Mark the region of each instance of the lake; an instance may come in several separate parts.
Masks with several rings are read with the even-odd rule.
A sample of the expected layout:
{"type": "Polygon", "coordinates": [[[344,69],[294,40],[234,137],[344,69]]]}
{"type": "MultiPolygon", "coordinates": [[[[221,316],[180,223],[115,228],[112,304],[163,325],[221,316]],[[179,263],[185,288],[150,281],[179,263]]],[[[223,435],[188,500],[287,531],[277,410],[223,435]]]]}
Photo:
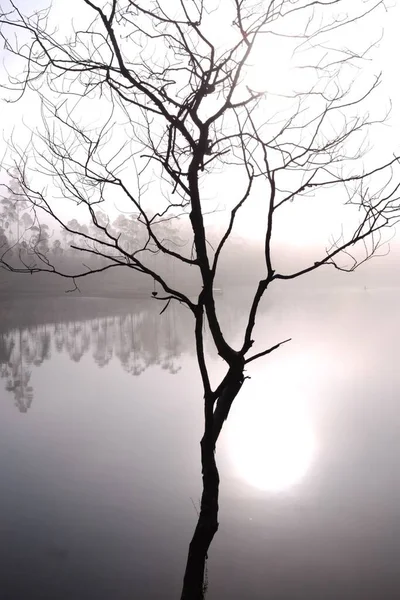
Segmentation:
{"type": "MultiPolygon", "coordinates": [[[[157,302],[80,298],[26,299],[0,301],[0,565],[1,599],[79,600],[178,599],[188,546],[196,521],[200,492],[199,442],[202,430],[202,398],[192,338],[193,325],[189,312],[182,307],[169,308],[162,316],[157,302]]],[[[263,304],[257,321],[257,351],[291,336],[292,341],[249,367],[248,376],[221,437],[217,454],[221,478],[220,529],[211,548],[208,564],[209,600],[315,600],[394,599],[400,597],[400,447],[399,290],[334,290],[312,294],[288,292],[289,286],[276,292],[263,304]]],[[[249,299],[245,292],[219,296],[223,327],[232,343],[240,343],[249,299]]],[[[224,372],[208,341],[210,368],[215,381],[224,372]]]]}

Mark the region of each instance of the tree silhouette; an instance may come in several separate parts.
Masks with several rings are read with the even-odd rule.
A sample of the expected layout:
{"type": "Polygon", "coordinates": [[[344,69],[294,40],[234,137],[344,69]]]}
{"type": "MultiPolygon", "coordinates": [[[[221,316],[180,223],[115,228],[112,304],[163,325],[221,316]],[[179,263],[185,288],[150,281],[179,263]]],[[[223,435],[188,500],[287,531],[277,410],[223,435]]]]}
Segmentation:
{"type": "Polygon", "coordinates": [[[13,241],[19,241],[24,224],[28,218],[28,214],[23,212],[28,208],[29,204],[25,197],[24,189],[23,188],[18,181],[18,174],[15,169],[11,169],[10,172],[11,177],[8,185],[7,186],[7,192],[1,199],[1,220],[4,226],[10,230],[13,241]]]}
{"type": "MultiPolygon", "coordinates": [[[[340,39],[341,30],[354,38],[360,21],[384,8],[383,0],[265,0],[233,0],[216,4],[210,0],[141,3],[134,0],[82,1],[79,29],[52,28],[50,9],[27,16],[11,1],[0,17],[6,49],[25,64],[20,77],[13,67],[8,85],[16,94],[11,100],[34,93],[41,101],[42,125],[29,150],[13,145],[19,183],[36,214],[43,213],[71,237],[71,248],[98,262],[82,262],[82,269],[68,274],[50,260],[49,255],[38,248],[34,256],[21,262],[3,253],[3,266],[10,271],[30,273],[45,271],[72,279],[75,287],[82,276],[122,267],[147,275],[157,284],[152,296],[167,309],[172,301],[184,304],[193,316],[198,364],[203,384],[204,434],[201,443],[203,489],[198,522],[190,545],[181,598],[187,600],[203,599],[205,563],[210,544],[218,528],[219,475],[215,459],[216,444],[233,402],[245,381],[245,366],[281,347],[282,341],[254,352],[256,316],[263,296],[274,282],[292,280],[327,265],[350,272],[378,251],[383,230],[399,220],[398,157],[391,155],[376,164],[366,159],[365,135],[383,119],[360,115],[362,105],[375,95],[381,77],[373,77],[367,85],[358,68],[365,56],[365,48],[349,49],[340,39]],[[250,302],[241,343],[233,348],[224,335],[214,296],[220,261],[244,206],[255,197],[263,201],[252,217],[264,226],[263,269],[250,302]],[[289,271],[278,270],[274,234],[282,215],[289,230],[295,218],[290,210],[314,196],[323,202],[332,197],[345,207],[346,223],[310,263],[289,271]],[[289,53],[295,51],[292,65],[301,70],[299,89],[284,89],[278,97],[272,93],[277,81],[270,81],[271,90],[254,90],[247,79],[253,56],[264,53],[263,69],[277,57],[272,40],[286,44],[289,53]],[[183,273],[196,271],[198,284],[195,299],[177,287],[171,275],[154,258],[162,255],[183,273]],[[223,380],[212,382],[204,350],[204,323],[210,332],[215,351],[227,365],[223,380]],[[219,196],[226,205],[226,227],[215,246],[208,243],[208,214],[220,209],[219,196]],[[164,224],[172,220],[190,225],[190,237],[181,245],[166,237],[164,224]],[[132,213],[130,227],[137,246],[127,243],[124,219],[113,227],[115,204],[132,213]],[[64,217],[57,200],[61,193],[70,214],[79,210],[90,221],[86,230],[64,217]],[[53,197],[42,179],[57,187],[53,197]]],[[[99,365],[110,359],[107,324],[98,327],[99,365]]],[[[153,339],[149,358],[154,361],[158,351],[153,339]]]]}
{"type": "Polygon", "coordinates": [[[0,250],[3,254],[5,250],[9,248],[10,244],[10,243],[6,234],[6,233],[5,229],[1,226],[0,227],[0,250]]]}

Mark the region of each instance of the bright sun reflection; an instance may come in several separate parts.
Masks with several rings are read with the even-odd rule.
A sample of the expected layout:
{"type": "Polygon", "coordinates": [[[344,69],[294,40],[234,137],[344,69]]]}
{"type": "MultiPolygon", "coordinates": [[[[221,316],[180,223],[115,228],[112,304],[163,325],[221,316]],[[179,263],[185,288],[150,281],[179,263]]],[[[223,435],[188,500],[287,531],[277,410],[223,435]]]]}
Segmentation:
{"type": "Polygon", "coordinates": [[[311,425],[304,410],[289,401],[267,402],[262,402],[250,408],[246,402],[240,403],[232,416],[230,425],[227,429],[227,437],[228,451],[238,475],[254,487],[264,490],[274,492],[283,491],[300,482],[307,472],[313,460],[315,449],[315,440],[311,425]]]}

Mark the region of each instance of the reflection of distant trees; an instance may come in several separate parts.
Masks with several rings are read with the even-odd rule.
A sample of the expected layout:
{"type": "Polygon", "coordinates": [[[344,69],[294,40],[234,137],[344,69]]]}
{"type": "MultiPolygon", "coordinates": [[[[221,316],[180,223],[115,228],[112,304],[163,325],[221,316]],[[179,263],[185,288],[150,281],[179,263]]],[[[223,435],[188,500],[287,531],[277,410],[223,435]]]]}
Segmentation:
{"type": "Polygon", "coordinates": [[[91,350],[93,359],[99,367],[104,367],[115,357],[119,359],[124,369],[134,375],[139,375],[150,366],[158,366],[173,374],[179,371],[178,359],[182,352],[182,335],[177,333],[175,309],[171,309],[161,317],[157,312],[143,311],[132,314],[98,318],[82,321],[72,321],[13,330],[0,334],[0,377],[6,381],[5,389],[14,395],[15,403],[20,412],[27,412],[33,400],[33,389],[30,383],[32,366],[38,367],[51,358],[52,352],[68,355],[71,360],[78,362],[91,350]]]}
{"type": "Polygon", "coordinates": [[[50,358],[51,354],[51,332],[48,326],[34,327],[23,330],[14,330],[1,335],[0,338],[0,377],[6,380],[6,390],[14,395],[15,403],[20,412],[27,412],[33,400],[33,389],[30,383],[32,365],[37,367],[50,358]]]}
{"type": "Polygon", "coordinates": [[[115,344],[115,351],[125,370],[137,376],[150,366],[155,365],[159,366],[173,374],[179,371],[180,367],[176,362],[181,353],[180,345],[175,326],[175,314],[172,310],[163,322],[158,313],[147,314],[145,319],[141,314],[118,317],[119,325],[116,330],[119,334],[115,344]],[[163,326],[159,327],[162,321],[163,326]]]}

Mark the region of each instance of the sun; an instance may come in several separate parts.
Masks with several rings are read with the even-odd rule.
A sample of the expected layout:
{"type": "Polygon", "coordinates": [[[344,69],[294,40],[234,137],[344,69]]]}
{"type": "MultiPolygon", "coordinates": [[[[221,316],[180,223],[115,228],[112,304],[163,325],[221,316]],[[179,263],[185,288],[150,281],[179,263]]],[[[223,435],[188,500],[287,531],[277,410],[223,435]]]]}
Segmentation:
{"type": "Polygon", "coordinates": [[[264,397],[263,402],[258,402],[256,406],[249,407],[246,403],[241,403],[231,418],[231,422],[227,430],[227,442],[228,452],[237,475],[255,488],[271,492],[280,492],[286,490],[299,483],[306,475],[313,461],[316,443],[311,424],[307,417],[306,412],[290,400],[276,402],[272,401],[268,402],[264,397]]]}

